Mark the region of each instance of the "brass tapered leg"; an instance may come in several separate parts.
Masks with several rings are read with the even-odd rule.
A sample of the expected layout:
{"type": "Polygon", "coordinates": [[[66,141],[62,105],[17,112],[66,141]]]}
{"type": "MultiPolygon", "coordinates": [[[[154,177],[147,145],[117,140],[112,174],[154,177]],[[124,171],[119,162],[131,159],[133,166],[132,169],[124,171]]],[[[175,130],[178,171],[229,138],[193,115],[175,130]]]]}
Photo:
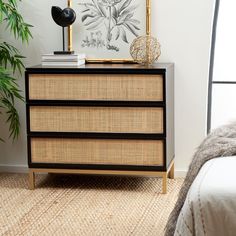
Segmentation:
{"type": "Polygon", "coordinates": [[[29,188],[30,190],[34,190],[35,186],[35,174],[33,170],[29,170],[29,188]]]}
{"type": "Polygon", "coordinates": [[[169,172],[168,176],[170,179],[174,179],[174,163],[173,163],[169,172]]]}
{"type": "Polygon", "coordinates": [[[162,193],[165,194],[167,193],[167,173],[164,173],[162,177],[162,193]]]}

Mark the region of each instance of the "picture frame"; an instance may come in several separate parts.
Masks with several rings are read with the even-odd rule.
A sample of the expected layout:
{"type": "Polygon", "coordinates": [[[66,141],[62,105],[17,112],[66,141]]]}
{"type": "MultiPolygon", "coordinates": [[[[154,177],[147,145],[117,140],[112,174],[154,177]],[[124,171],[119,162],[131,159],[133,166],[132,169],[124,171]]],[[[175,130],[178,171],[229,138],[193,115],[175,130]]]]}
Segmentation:
{"type": "Polygon", "coordinates": [[[146,35],[150,35],[151,31],[151,0],[72,0],[68,0],[68,6],[74,9],[77,15],[77,19],[73,26],[68,26],[68,50],[72,52],[72,48],[77,52],[86,54],[86,62],[91,63],[134,63],[134,60],[130,57],[129,49],[132,42],[137,36],[146,35]],[[122,20],[121,21],[122,16],[127,17],[128,20],[121,24],[122,20]]]}

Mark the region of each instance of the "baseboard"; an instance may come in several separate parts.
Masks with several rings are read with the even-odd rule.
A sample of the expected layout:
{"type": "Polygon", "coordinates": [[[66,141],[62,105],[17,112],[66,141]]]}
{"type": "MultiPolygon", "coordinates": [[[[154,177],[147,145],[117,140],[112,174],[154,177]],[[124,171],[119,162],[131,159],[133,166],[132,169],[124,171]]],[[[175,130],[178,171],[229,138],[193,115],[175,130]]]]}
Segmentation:
{"type": "Polygon", "coordinates": [[[27,173],[28,171],[28,169],[27,165],[10,165],[0,164],[0,172],[15,173],[27,173]]]}
{"type": "MultiPolygon", "coordinates": [[[[6,165],[0,164],[0,172],[17,173],[28,173],[28,169],[27,165],[6,165]]],[[[187,170],[175,170],[175,177],[178,178],[184,178],[186,176],[187,170]]]]}

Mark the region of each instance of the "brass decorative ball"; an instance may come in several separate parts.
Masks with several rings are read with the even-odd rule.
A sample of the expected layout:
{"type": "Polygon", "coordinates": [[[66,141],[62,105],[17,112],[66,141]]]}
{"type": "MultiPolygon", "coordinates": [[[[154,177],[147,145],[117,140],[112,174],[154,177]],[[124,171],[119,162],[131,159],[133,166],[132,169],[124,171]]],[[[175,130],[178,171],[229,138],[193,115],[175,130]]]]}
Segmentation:
{"type": "Polygon", "coordinates": [[[140,36],[135,39],[132,43],[130,47],[130,53],[135,62],[142,64],[150,65],[154,63],[159,57],[161,54],[160,44],[157,39],[151,36],[147,35],[145,36],[140,36]]]}

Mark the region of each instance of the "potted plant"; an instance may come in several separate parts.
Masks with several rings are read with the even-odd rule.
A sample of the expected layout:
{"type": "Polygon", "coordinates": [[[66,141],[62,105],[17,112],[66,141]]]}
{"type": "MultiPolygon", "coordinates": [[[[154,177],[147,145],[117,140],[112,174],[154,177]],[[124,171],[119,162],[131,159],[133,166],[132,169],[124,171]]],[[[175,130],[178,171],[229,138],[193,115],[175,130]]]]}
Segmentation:
{"type": "MultiPolygon", "coordinates": [[[[0,113],[4,112],[8,116],[6,121],[9,125],[9,136],[14,140],[18,137],[20,128],[19,115],[17,110],[15,106],[15,100],[18,99],[23,101],[24,100],[21,94],[21,92],[17,83],[17,74],[22,74],[24,67],[22,59],[24,58],[17,48],[7,42],[4,42],[0,37],[0,113]]],[[[32,36],[30,30],[31,25],[26,23],[21,15],[18,10],[18,5],[17,5],[20,0],[0,0],[0,24],[6,24],[6,30],[9,30],[11,34],[15,39],[20,40],[24,43],[27,43],[32,36]]],[[[1,137],[0,140],[4,141],[1,137]]]]}

